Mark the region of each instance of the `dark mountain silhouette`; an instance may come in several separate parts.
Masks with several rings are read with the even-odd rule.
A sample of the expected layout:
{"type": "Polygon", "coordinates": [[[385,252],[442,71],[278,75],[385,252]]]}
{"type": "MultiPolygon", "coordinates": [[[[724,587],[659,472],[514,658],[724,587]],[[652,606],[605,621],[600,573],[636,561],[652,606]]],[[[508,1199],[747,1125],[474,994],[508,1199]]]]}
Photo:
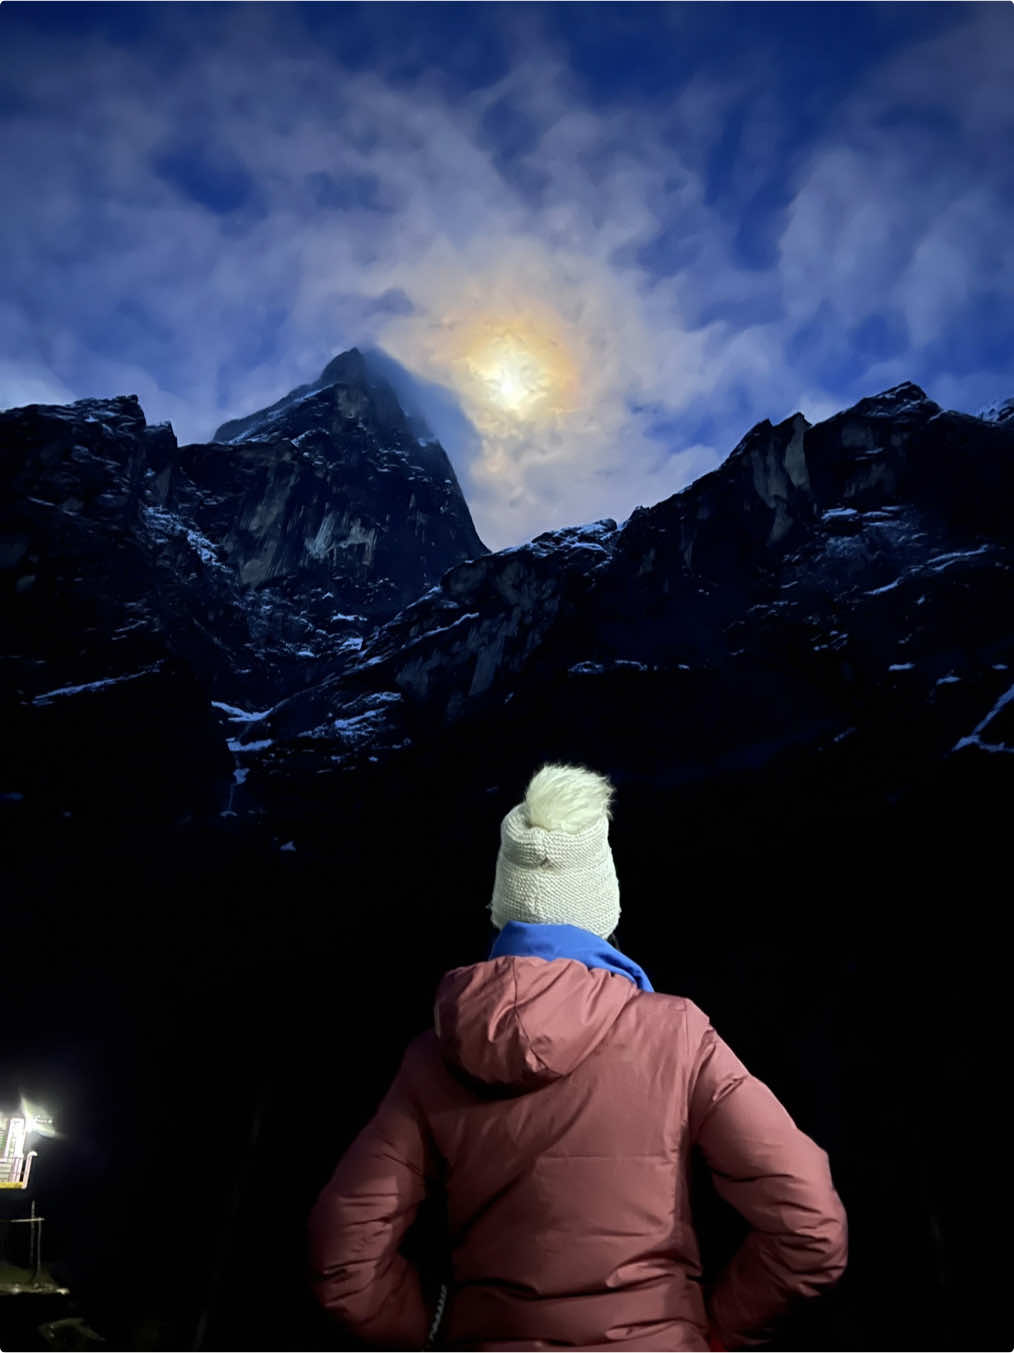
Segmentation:
{"type": "Polygon", "coordinates": [[[813,428],[799,413],[773,428],[766,420],[753,428],[720,467],[664,502],[638,510],[621,526],[609,520],[547,533],[522,546],[463,562],[368,637],[354,663],[246,722],[238,738],[252,793],[278,808],[293,790],[296,762],[314,775],[313,798],[322,792],[308,748],[318,748],[335,775],[385,757],[439,755],[452,728],[464,747],[517,746],[526,757],[539,740],[580,746],[591,732],[607,763],[675,785],[716,786],[793,762],[812,796],[824,785],[829,811],[887,805],[936,776],[991,774],[1008,739],[1013,676],[1010,526],[1014,488],[1013,428],[942,410],[908,383],[869,399],[813,428]]]}
{"type": "Polygon", "coordinates": [[[371,374],[356,348],[334,359],[312,385],[300,387],[267,409],[219,427],[212,443],[178,446],[170,425],[148,426],[135,396],[79,401],[69,406],[29,406],[0,414],[4,480],[3,567],[9,594],[3,693],[16,734],[4,791],[61,803],[61,811],[84,811],[103,778],[106,809],[176,817],[218,803],[219,785],[232,779],[233,764],[208,698],[263,708],[325,673],[341,670],[378,622],[394,614],[456,562],[484,555],[449,459],[429,430],[407,421],[388,382],[371,374]]]}

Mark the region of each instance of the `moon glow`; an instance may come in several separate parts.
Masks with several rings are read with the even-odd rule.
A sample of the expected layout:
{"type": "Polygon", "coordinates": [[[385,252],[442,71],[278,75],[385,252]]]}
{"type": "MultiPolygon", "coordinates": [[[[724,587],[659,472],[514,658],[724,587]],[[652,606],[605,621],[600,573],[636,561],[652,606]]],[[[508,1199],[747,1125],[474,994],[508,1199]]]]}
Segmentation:
{"type": "Polygon", "coordinates": [[[468,402],[494,417],[506,418],[515,423],[542,424],[572,408],[577,384],[576,367],[567,350],[559,324],[550,316],[529,313],[504,319],[492,316],[475,318],[459,332],[458,355],[466,385],[468,402]]]}

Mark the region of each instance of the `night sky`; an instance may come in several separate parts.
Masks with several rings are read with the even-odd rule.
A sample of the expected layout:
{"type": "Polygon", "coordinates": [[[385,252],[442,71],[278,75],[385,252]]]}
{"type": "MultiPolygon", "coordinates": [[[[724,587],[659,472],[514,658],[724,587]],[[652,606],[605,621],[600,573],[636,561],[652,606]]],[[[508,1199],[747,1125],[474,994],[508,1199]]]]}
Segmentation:
{"type": "Polygon", "coordinates": [[[180,443],[208,440],[219,423],[272,403],[348,347],[379,348],[410,374],[395,383],[449,449],[482,540],[498,550],[545,530],[629,512],[665,498],[720,464],[752,424],[802,410],[812,422],[902,380],[915,380],[942,406],[971,412],[1014,393],[1014,7],[1010,3],[565,5],[23,4],[0,5],[0,130],[5,152],[1,277],[0,407],[136,393],[150,423],[170,420],[180,443]]]}

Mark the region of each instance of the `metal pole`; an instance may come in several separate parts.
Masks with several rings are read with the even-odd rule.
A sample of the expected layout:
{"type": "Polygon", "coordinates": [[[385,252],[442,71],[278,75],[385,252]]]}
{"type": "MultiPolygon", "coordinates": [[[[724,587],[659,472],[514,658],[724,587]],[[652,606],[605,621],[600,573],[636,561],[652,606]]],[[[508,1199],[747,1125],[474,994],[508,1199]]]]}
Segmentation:
{"type": "Polygon", "coordinates": [[[31,1204],[31,1249],[33,1269],[31,1281],[33,1285],[38,1281],[40,1263],[41,1245],[40,1241],[41,1219],[36,1217],[36,1205],[34,1199],[31,1204]]]}

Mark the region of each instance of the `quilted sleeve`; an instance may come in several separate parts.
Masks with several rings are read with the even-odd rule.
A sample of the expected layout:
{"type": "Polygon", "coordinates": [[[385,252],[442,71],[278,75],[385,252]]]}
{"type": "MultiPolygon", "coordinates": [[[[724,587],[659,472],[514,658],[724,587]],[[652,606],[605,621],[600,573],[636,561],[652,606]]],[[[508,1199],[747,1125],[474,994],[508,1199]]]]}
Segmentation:
{"type": "Polygon", "coordinates": [[[423,1349],[433,1311],[429,1310],[419,1269],[398,1250],[424,1199],[433,1176],[432,1147],[408,1084],[405,1055],[397,1076],[371,1119],[348,1148],[315,1204],[309,1217],[309,1256],[312,1288],[320,1304],[354,1337],[377,1349],[423,1349]]]}
{"type": "Polygon", "coordinates": [[[799,1129],[773,1092],[750,1073],[714,1030],[706,1014],[688,1000],[688,1052],[691,1062],[689,1089],[689,1134],[709,1167],[716,1192],[748,1221],[750,1232],[717,1281],[711,1295],[709,1319],[721,1345],[730,1350],[754,1348],[771,1340],[776,1324],[796,1301],[814,1296],[840,1280],[848,1261],[847,1215],[832,1181],[827,1153],[799,1129]]]}

